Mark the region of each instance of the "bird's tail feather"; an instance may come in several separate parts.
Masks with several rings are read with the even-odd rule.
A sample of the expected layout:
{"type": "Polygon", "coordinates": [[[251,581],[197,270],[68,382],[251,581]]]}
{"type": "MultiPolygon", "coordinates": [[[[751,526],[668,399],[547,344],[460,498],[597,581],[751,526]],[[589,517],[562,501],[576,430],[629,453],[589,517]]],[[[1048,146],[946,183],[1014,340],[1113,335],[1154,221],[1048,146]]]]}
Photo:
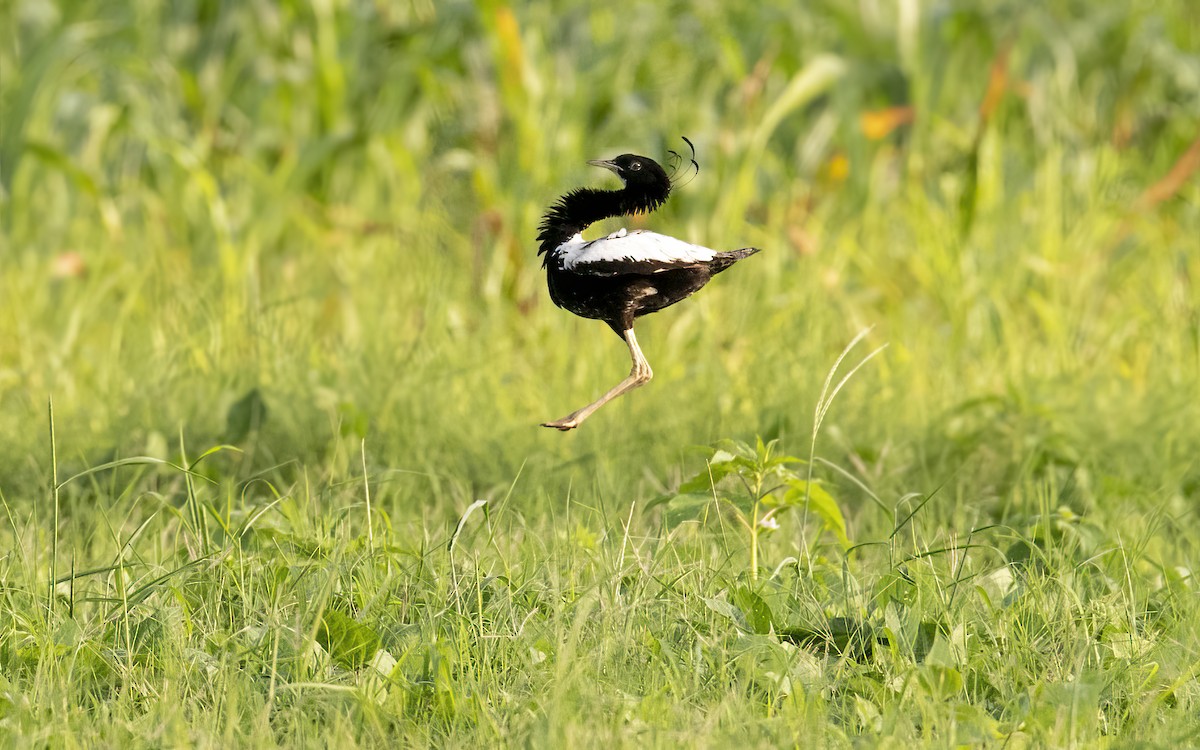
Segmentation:
{"type": "Polygon", "coordinates": [[[758,253],[761,249],[752,247],[748,247],[732,251],[717,253],[710,266],[714,274],[719,273],[732,265],[738,261],[758,253]]]}

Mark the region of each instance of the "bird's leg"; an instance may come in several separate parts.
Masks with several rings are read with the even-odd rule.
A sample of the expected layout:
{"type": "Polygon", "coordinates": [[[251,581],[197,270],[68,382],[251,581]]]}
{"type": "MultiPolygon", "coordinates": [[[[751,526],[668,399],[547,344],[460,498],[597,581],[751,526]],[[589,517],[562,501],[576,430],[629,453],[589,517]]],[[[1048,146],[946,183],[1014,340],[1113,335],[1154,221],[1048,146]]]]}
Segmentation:
{"type": "Polygon", "coordinates": [[[588,417],[606,403],[635,388],[643,385],[651,379],[653,374],[650,366],[639,346],[632,328],[623,331],[623,336],[628,346],[632,360],[632,367],[630,375],[594,402],[558,420],[545,423],[541,426],[555,428],[563,432],[576,428],[588,417]]]}

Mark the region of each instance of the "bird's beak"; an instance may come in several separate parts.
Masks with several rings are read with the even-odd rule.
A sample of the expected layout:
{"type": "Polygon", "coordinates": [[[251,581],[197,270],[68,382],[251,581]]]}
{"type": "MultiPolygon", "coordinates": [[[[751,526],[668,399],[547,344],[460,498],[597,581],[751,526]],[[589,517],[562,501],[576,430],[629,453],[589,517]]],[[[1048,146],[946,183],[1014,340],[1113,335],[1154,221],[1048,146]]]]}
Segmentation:
{"type": "Polygon", "coordinates": [[[607,169],[617,174],[619,167],[615,162],[608,160],[589,160],[586,164],[607,169]]]}

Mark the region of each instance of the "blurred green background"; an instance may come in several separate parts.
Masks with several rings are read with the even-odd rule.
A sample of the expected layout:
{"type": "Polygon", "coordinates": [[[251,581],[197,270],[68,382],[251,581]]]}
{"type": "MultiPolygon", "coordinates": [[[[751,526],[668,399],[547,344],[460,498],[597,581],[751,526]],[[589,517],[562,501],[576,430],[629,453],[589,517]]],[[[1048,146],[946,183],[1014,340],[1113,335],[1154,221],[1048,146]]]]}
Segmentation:
{"type": "MultiPolygon", "coordinates": [[[[147,487],[179,506],[181,476],[120,472],[66,486],[57,543],[46,503],[51,465],[46,402],[53,400],[60,477],[134,455],[178,462],[220,444],[236,445],[207,462],[212,507],[251,514],[280,495],[317,497],[311,517],[358,535],[363,471],[396,545],[425,548],[476,498],[499,499],[531,534],[564,527],[559,514],[573,501],[608,518],[670,491],[705,464],[701,447],[723,439],[779,439],[784,450],[807,456],[820,389],[839,352],[864,327],[867,347],[888,346],[841,391],[817,439],[818,478],[828,483],[858,542],[888,535],[896,518],[875,509],[937,491],[924,514],[932,534],[1018,520],[1062,504],[1113,532],[1143,533],[1162,567],[1194,565],[1196,549],[1172,524],[1191,529],[1200,493],[1200,16],[1192,0],[1110,3],[1067,0],[576,3],[150,0],[6,0],[0,11],[0,485],[10,521],[0,529],[8,591],[43,589],[51,567],[104,565],[125,554],[121,537],[146,522],[160,541],[140,559],[163,566],[187,545],[163,540],[184,521],[142,508],[147,487]],[[565,435],[535,426],[590,401],[626,372],[625,347],[600,323],[577,319],[549,303],[534,240],[539,216],[556,196],[577,185],[614,185],[584,161],[630,151],[662,159],[686,134],[697,146],[700,174],[641,225],[711,247],[765,249],[692,299],[638,324],[656,379],[565,435]]],[[[775,538],[771,565],[803,546],[791,532],[775,538]]]]}
{"type": "MultiPolygon", "coordinates": [[[[514,464],[544,452],[563,458],[601,449],[630,455],[728,436],[806,432],[815,388],[839,348],[863,325],[894,348],[853,401],[891,415],[858,440],[904,442],[957,402],[1010,389],[1035,402],[1041,389],[1088,414],[1138,398],[1145,386],[1195,375],[1195,183],[1166,205],[1137,198],[1166,175],[1196,137],[1200,106],[1196,19],[1187,4],[973,3],[764,4],[735,11],[720,3],[627,5],[407,3],[21,3],[8,4],[4,50],[2,173],[4,231],[3,430],[16,463],[35,445],[46,398],[54,395],[68,445],[133,450],[148,432],[218,436],[230,403],[257,386],[270,409],[268,442],[282,459],[328,451],[341,431],[367,436],[389,461],[449,460],[478,479],[509,480],[514,464]],[[578,436],[545,435],[531,426],[589,399],[624,369],[620,347],[597,324],[574,320],[549,306],[531,239],[544,206],[569,187],[604,180],[582,162],[628,150],[663,157],[685,134],[698,144],[702,171],[652,223],[656,228],[716,247],[755,244],[769,251],[704,296],[643,326],[659,379],[578,436]],[[623,439],[610,441],[604,422],[623,425],[623,439]]],[[[1179,404],[1155,400],[1169,414],[1193,400],[1179,386],[1179,404]]]]}

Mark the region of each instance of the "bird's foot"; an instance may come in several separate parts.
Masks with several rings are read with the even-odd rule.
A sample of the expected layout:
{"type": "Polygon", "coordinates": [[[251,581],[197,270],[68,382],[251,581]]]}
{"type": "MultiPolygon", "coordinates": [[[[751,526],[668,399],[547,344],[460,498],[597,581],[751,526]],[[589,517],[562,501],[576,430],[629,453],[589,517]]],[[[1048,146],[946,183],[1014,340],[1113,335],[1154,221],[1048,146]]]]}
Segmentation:
{"type": "Polygon", "coordinates": [[[560,419],[540,424],[541,426],[556,429],[565,432],[578,427],[582,420],[575,419],[573,415],[560,419]]]}
{"type": "Polygon", "coordinates": [[[585,407],[585,408],[577,410],[566,416],[557,420],[544,423],[540,426],[556,429],[565,432],[577,428],[590,414],[592,409],[585,407]]]}

